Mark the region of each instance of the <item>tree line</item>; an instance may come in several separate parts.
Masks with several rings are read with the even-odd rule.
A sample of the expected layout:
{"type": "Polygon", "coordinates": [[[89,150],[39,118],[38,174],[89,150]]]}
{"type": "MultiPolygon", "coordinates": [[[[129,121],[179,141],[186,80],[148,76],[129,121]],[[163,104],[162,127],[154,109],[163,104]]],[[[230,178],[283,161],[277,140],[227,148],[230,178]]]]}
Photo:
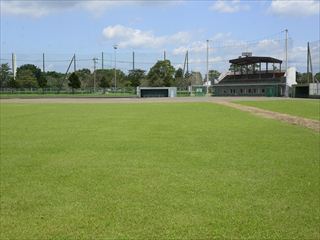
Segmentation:
{"type": "MultiPolygon", "coordinates": [[[[0,88],[52,88],[59,89],[70,88],[74,89],[99,87],[103,89],[114,87],[115,77],[115,69],[99,69],[92,72],[86,68],[80,69],[67,75],[59,72],[53,71],[42,72],[40,68],[32,64],[26,64],[17,68],[15,80],[8,63],[5,64],[1,64],[0,71],[1,76],[0,88]]],[[[117,87],[134,87],[141,86],[160,87],[164,86],[168,87],[173,86],[185,88],[191,85],[203,85],[203,79],[201,73],[193,71],[184,74],[182,68],[175,69],[169,60],[160,60],[151,67],[147,74],[146,70],[139,69],[129,70],[128,75],[119,69],[116,69],[116,77],[117,87]]],[[[209,73],[209,79],[217,78],[220,74],[217,70],[211,70],[209,73]]]]}

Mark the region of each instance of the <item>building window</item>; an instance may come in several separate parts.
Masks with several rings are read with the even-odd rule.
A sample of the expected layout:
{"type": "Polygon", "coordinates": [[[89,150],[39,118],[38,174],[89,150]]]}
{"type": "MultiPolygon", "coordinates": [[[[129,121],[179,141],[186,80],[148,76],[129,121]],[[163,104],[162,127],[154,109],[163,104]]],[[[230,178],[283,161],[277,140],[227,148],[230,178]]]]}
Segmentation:
{"type": "Polygon", "coordinates": [[[248,89],[248,93],[251,94],[251,89],[248,89]]]}
{"type": "Polygon", "coordinates": [[[261,89],[261,92],[264,93],[265,93],[265,89],[261,89]]]}
{"type": "Polygon", "coordinates": [[[243,93],[243,89],[240,89],[240,93],[242,94],[243,93]]]}
{"type": "Polygon", "coordinates": [[[256,89],[253,89],[253,93],[256,93],[256,89]]]}

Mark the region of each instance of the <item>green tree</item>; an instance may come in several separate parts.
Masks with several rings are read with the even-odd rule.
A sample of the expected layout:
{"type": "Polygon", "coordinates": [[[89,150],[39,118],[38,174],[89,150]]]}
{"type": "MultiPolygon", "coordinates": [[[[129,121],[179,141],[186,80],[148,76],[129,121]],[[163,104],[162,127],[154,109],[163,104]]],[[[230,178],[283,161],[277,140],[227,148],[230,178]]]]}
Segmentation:
{"type": "Polygon", "coordinates": [[[12,81],[12,74],[10,72],[10,68],[8,63],[4,63],[6,64],[1,64],[0,67],[0,86],[1,88],[5,87],[9,87],[9,86],[10,81],[12,81]]]}
{"type": "Polygon", "coordinates": [[[68,79],[69,81],[68,86],[72,88],[72,92],[74,93],[75,89],[77,89],[81,87],[81,83],[77,74],[76,73],[72,73],[69,77],[68,79]]]}
{"type": "Polygon", "coordinates": [[[57,89],[59,93],[59,91],[64,87],[64,84],[66,87],[65,74],[54,71],[49,71],[45,73],[47,81],[47,86],[53,88],[57,89]]]}
{"type": "Polygon", "coordinates": [[[47,79],[45,74],[43,73],[41,73],[39,77],[39,79],[37,79],[38,84],[40,88],[45,88],[47,85],[47,79]]]}
{"type": "Polygon", "coordinates": [[[17,76],[19,73],[19,71],[26,70],[30,70],[34,77],[35,77],[39,87],[44,88],[42,87],[46,87],[47,82],[45,76],[41,71],[41,69],[36,66],[32,64],[26,64],[17,68],[17,76]]]}
{"type": "MultiPolygon", "coordinates": [[[[99,69],[95,71],[96,75],[97,83],[99,85],[101,80],[104,75],[109,82],[110,82],[111,86],[114,86],[115,83],[114,69],[99,69]]],[[[130,86],[130,83],[127,78],[124,72],[120,71],[122,70],[117,69],[116,72],[117,87],[121,87],[130,86]]]]}
{"type": "Polygon", "coordinates": [[[215,70],[209,70],[209,79],[213,84],[213,81],[219,77],[221,73],[219,71],[215,70]]]}
{"type": "Polygon", "coordinates": [[[188,77],[184,77],[183,74],[183,70],[182,68],[178,68],[175,73],[175,77],[174,75],[175,81],[175,86],[181,88],[187,88],[189,85],[188,81],[188,77]]]}
{"type": "Polygon", "coordinates": [[[183,69],[182,68],[178,68],[175,72],[175,77],[174,75],[175,79],[179,78],[183,78],[183,69]]]}
{"type": "Polygon", "coordinates": [[[76,73],[78,75],[79,79],[81,82],[81,86],[85,88],[88,87],[93,87],[93,75],[92,75],[90,70],[86,68],[82,68],[84,69],[77,70],[76,73]]]}
{"type": "Polygon", "coordinates": [[[296,81],[298,84],[302,84],[311,83],[312,81],[312,74],[310,73],[303,73],[297,72],[296,75],[296,81]]]}
{"type": "Polygon", "coordinates": [[[152,86],[157,87],[166,86],[168,87],[173,85],[174,83],[174,78],[175,70],[170,61],[168,60],[164,60],[162,61],[158,61],[149,71],[147,76],[149,85],[152,86]]]}
{"type": "Polygon", "coordinates": [[[36,78],[31,70],[27,69],[19,69],[21,70],[17,71],[16,81],[16,85],[17,87],[26,88],[36,88],[38,87],[38,83],[36,78]]]}
{"type": "Polygon", "coordinates": [[[130,84],[132,87],[136,87],[141,85],[141,81],[146,77],[145,72],[145,71],[140,69],[136,69],[134,70],[129,70],[129,74],[128,74],[127,78],[130,83],[130,84]]]}
{"type": "Polygon", "coordinates": [[[106,91],[106,88],[109,88],[111,86],[110,81],[107,80],[105,76],[102,76],[101,80],[100,81],[99,86],[103,89],[103,93],[107,92],[106,91]]]}

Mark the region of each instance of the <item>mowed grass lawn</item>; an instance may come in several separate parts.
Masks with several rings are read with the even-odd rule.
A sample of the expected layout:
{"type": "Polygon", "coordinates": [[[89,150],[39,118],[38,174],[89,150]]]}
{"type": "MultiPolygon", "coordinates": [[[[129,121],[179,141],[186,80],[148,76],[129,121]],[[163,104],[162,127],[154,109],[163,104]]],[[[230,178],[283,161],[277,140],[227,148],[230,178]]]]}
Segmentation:
{"type": "Polygon", "coordinates": [[[311,119],[320,120],[320,100],[315,99],[313,100],[309,99],[311,100],[290,99],[292,100],[260,101],[236,101],[236,103],[255,107],[282,113],[290,114],[291,115],[303,117],[311,119]]]}
{"type": "Polygon", "coordinates": [[[283,239],[320,239],[319,134],[304,128],[258,117],[223,106],[207,103],[142,104],[1,104],[1,239],[213,239],[218,238],[283,239]]]}

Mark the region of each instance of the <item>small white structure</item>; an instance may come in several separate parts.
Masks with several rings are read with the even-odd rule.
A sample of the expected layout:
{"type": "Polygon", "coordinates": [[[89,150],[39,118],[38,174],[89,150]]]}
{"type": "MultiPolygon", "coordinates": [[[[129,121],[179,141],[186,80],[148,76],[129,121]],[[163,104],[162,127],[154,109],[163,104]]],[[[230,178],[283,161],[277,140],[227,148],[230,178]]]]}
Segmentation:
{"type": "Polygon", "coordinates": [[[291,67],[289,68],[288,68],[285,74],[286,80],[287,85],[291,87],[292,85],[297,84],[296,79],[296,69],[295,67],[291,67]]]}
{"type": "Polygon", "coordinates": [[[177,88],[175,87],[137,87],[137,96],[140,97],[176,97],[177,95],[177,88]]]}

